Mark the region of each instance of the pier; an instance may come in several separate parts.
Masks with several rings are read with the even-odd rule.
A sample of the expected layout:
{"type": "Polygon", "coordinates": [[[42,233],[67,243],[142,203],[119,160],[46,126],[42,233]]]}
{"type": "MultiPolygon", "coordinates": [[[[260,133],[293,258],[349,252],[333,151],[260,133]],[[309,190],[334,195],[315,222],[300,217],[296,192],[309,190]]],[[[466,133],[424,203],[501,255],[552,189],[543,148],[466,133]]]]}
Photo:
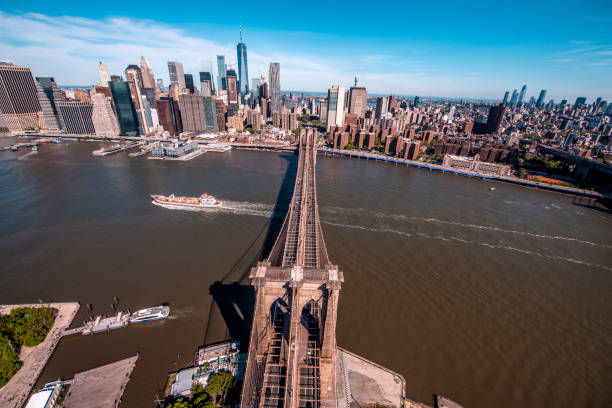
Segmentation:
{"type": "Polygon", "coordinates": [[[105,332],[129,326],[131,314],[120,312],[117,315],[103,318],[100,314],[93,320],[80,327],[66,330],[60,335],[65,336],[77,334],[88,335],[105,332]]]}
{"type": "Polygon", "coordinates": [[[37,141],[29,142],[24,142],[11,145],[0,148],[0,151],[7,151],[5,150],[17,151],[22,147],[30,147],[37,146],[41,144],[40,140],[35,140],[37,141]]]}
{"type": "Polygon", "coordinates": [[[17,408],[22,407],[25,403],[29,393],[36,382],[48,360],[53,353],[65,329],[69,327],[79,309],[79,303],[69,303],[31,304],[9,305],[0,306],[0,314],[9,314],[12,309],[26,307],[50,307],[58,311],[53,326],[45,338],[43,342],[34,347],[22,347],[20,354],[20,359],[23,364],[22,366],[6,385],[0,388],[0,406],[3,408],[17,408]]]}

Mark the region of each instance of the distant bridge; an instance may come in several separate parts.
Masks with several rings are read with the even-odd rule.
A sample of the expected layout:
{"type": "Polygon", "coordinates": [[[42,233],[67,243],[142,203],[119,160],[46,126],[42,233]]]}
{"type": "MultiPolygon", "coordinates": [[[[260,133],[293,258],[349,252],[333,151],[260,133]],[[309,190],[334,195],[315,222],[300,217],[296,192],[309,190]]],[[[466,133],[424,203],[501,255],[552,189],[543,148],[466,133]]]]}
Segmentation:
{"type": "Polygon", "coordinates": [[[268,258],[254,267],[249,275],[256,292],[255,307],[242,394],[241,407],[265,407],[312,408],[336,406],[336,339],[335,335],[338,299],[343,276],[336,266],[330,264],[319,221],[316,187],[316,169],[317,137],[315,129],[302,129],[298,147],[299,161],[292,200],[283,225],[268,258]]]}
{"type": "Polygon", "coordinates": [[[603,182],[606,178],[609,185],[612,179],[612,165],[600,162],[587,158],[562,150],[538,144],[537,148],[540,152],[551,155],[569,162],[575,164],[573,174],[577,179],[586,184],[590,184],[596,182],[601,178],[603,182]]]}

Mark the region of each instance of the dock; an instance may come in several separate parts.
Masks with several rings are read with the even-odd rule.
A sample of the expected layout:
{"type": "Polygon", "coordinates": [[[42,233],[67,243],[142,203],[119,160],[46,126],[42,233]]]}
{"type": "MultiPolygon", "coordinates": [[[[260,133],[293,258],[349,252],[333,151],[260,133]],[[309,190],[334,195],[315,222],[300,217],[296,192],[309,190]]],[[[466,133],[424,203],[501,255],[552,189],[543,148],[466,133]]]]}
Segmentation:
{"type": "Polygon", "coordinates": [[[98,315],[94,320],[88,322],[83,326],[67,330],[64,331],[61,335],[62,337],[77,334],[88,335],[105,332],[126,327],[129,325],[131,314],[129,313],[119,312],[118,314],[110,317],[102,317],[102,315],[98,315]]]}
{"type": "Polygon", "coordinates": [[[7,151],[5,150],[17,151],[22,147],[30,147],[37,146],[41,144],[40,140],[35,140],[37,141],[19,143],[8,146],[7,146],[0,148],[0,151],[7,151]]]}

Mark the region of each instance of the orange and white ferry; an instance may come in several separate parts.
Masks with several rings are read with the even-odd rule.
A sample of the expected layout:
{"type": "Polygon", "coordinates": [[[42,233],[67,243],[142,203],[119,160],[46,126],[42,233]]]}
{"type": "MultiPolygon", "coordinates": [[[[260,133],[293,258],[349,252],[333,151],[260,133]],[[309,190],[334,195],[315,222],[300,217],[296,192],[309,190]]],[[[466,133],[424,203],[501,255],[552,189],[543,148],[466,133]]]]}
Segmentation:
{"type": "Polygon", "coordinates": [[[222,206],[222,202],[217,200],[212,196],[208,194],[203,194],[199,197],[182,197],[171,194],[170,196],[156,195],[151,195],[153,202],[159,204],[163,205],[167,205],[189,207],[201,208],[206,207],[218,207],[222,206]]]}

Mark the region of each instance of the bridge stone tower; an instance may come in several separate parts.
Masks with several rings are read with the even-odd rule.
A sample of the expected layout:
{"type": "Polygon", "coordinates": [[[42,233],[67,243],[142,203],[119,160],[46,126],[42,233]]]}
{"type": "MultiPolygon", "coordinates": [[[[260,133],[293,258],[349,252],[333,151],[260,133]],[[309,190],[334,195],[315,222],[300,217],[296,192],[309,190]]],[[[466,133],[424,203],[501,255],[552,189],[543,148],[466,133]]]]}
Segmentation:
{"type": "Polygon", "coordinates": [[[299,142],[299,159],[294,191],[290,207],[281,230],[268,258],[254,267],[250,274],[256,294],[255,307],[242,395],[241,407],[276,407],[301,408],[336,407],[336,326],[339,292],[344,278],[337,266],[330,264],[319,221],[316,187],[316,151],[317,137],[315,129],[302,129],[299,142]]]}

